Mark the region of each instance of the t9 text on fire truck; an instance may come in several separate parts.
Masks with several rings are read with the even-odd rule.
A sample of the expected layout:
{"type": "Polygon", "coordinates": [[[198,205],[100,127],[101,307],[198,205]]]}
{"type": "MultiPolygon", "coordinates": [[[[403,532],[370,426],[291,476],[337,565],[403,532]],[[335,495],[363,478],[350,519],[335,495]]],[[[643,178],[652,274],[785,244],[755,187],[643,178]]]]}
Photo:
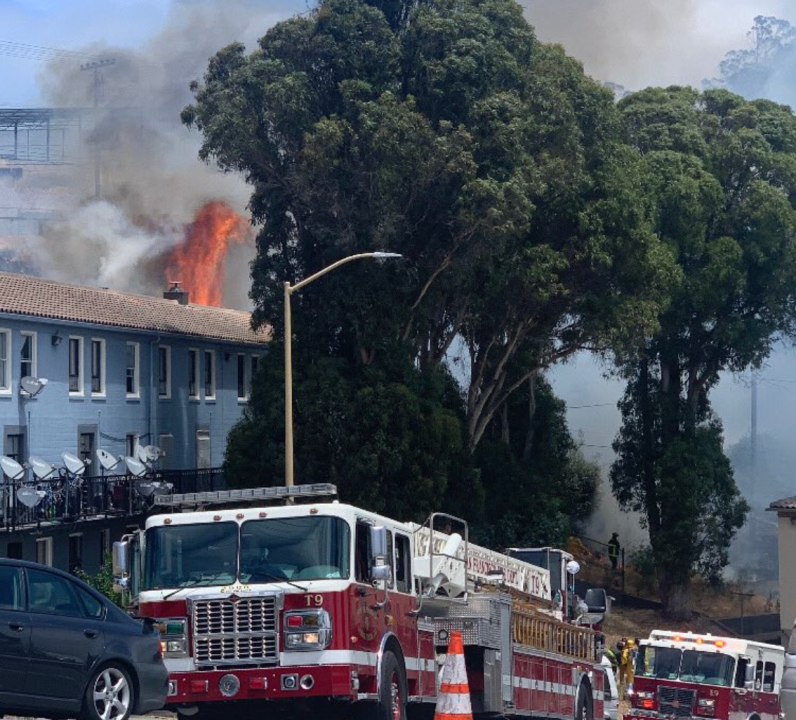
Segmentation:
{"type": "Polygon", "coordinates": [[[625,720],[642,720],[680,718],[709,718],[715,720],[780,720],[780,690],[784,659],[784,648],[740,639],[654,630],[649,639],[642,641],[637,656],[633,686],[629,693],[633,707],[625,713],[625,720]]]}
{"type": "Polygon", "coordinates": [[[127,536],[114,547],[115,572],[137,615],[154,618],[161,631],[165,661],[170,673],[169,707],[184,717],[218,718],[251,709],[261,717],[364,718],[380,720],[431,717],[436,702],[438,675],[452,630],[461,632],[475,715],[517,717],[543,716],[560,720],[592,720],[603,715],[603,675],[595,658],[597,633],[572,622],[576,564],[568,554],[548,549],[545,557],[557,559],[559,567],[542,567],[470,544],[466,522],[444,514],[433,514],[424,525],[398,522],[334,500],[334,485],[308,485],[157,497],[156,504],[168,511],[148,518],[144,532],[127,536]]]}

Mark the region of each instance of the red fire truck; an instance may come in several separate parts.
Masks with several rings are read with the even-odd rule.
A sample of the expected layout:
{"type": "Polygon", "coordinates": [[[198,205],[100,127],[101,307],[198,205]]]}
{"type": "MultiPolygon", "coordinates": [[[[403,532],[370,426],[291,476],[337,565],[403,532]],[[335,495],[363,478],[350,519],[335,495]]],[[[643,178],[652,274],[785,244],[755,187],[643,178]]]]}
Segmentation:
{"type": "Polygon", "coordinates": [[[780,689],[784,659],[784,648],[742,639],[655,630],[640,646],[636,660],[634,681],[629,693],[633,708],[625,713],[626,720],[639,720],[681,718],[709,718],[715,720],[780,720],[780,689]]]}
{"type": "Polygon", "coordinates": [[[436,702],[438,675],[451,631],[462,631],[472,701],[477,715],[520,717],[541,715],[562,720],[602,718],[603,676],[595,656],[595,632],[562,620],[566,593],[551,597],[549,570],[470,544],[465,522],[444,514],[433,514],[424,526],[400,522],[330,499],[337,490],[328,484],[158,497],[156,502],[165,512],[149,517],[143,532],[128,536],[114,546],[115,569],[137,615],[154,619],[161,632],[165,660],[170,672],[169,707],[183,716],[221,717],[250,708],[265,717],[372,718],[397,720],[430,715],[436,702]]]}

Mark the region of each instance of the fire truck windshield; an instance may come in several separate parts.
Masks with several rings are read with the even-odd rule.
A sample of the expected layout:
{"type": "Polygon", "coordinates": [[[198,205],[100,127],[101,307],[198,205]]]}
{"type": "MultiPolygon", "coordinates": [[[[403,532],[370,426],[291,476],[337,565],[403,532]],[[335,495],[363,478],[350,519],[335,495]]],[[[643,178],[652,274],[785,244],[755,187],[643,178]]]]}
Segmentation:
{"type": "Polygon", "coordinates": [[[326,579],[346,579],[349,575],[350,530],[347,523],[339,517],[307,516],[247,521],[241,527],[240,581],[246,583],[268,582],[281,580],[290,581],[304,581],[326,579]]]}
{"type": "Polygon", "coordinates": [[[301,581],[328,579],[347,579],[349,574],[350,532],[348,524],[341,518],[316,516],[246,521],[242,524],[227,522],[162,526],[150,528],[147,535],[142,590],[150,590],[231,584],[235,582],[254,583],[301,581]]]}
{"type": "Polygon", "coordinates": [[[147,531],[147,537],[142,588],[146,590],[227,584],[234,582],[237,568],[238,524],[231,522],[222,523],[166,526],[152,528],[147,531]]]}
{"type": "Polygon", "coordinates": [[[726,654],[693,650],[683,650],[668,647],[640,646],[636,664],[636,676],[720,686],[731,686],[734,674],[735,658],[726,654]]]}

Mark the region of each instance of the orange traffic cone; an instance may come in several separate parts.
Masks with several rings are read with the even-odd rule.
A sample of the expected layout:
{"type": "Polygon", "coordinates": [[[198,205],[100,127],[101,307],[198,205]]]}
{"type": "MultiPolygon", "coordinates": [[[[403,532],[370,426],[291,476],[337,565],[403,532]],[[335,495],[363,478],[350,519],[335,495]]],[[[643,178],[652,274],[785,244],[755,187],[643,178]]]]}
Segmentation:
{"type": "Polygon", "coordinates": [[[460,632],[453,631],[451,635],[446,660],[443,669],[434,720],[473,720],[468,680],[466,670],[462,637],[460,632]]]}

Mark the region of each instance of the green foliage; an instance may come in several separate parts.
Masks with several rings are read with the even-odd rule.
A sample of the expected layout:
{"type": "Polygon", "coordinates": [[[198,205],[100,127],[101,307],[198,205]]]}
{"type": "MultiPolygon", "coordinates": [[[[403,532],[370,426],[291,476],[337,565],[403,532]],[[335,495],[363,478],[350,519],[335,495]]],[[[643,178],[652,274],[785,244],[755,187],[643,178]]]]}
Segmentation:
{"type": "Polygon", "coordinates": [[[638,195],[640,159],[621,144],[621,125],[610,93],[592,81],[560,48],[540,44],[514,0],[438,0],[423,4],[399,0],[325,0],[307,16],[282,22],[268,31],[250,56],[236,43],[216,54],[182,119],[203,134],[201,156],[228,171],[242,172],[252,187],[251,210],[261,228],[253,271],[254,320],[282,335],[282,281],[299,279],[348,254],[383,248],[404,254],[407,263],[349,265],[294,296],[295,342],[309,357],[327,356],[366,366],[400,358],[427,373],[440,368],[454,340],[463,339],[472,364],[467,380],[466,443],[472,452],[507,401],[526,381],[556,361],[592,344],[605,348],[654,325],[661,294],[669,280],[671,261],[651,235],[638,195]]]}
{"type": "Polygon", "coordinates": [[[629,140],[642,157],[643,183],[655,232],[677,263],[678,271],[667,308],[661,313],[659,331],[647,336],[623,367],[630,382],[622,406],[624,425],[614,445],[619,457],[612,470],[612,484],[621,506],[641,511],[647,519],[661,590],[674,613],[682,615],[684,594],[693,571],[716,583],[727,560],[727,549],[748,508],[736,488],[731,467],[723,452],[721,426],[711,413],[708,397],[723,370],[737,372],[761,365],[780,336],[792,334],[796,293],[796,121],[790,109],[765,101],[749,102],[722,89],[700,94],[689,88],[649,89],[623,99],[618,105],[627,121],[629,140]]]}
{"type": "Polygon", "coordinates": [[[79,569],[74,571],[74,574],[81,580],[108,598],[118,606],[124,608],[123,598],[122,595],[114,591],[114,578],[112,568],[112,557],[110,553],[107,553],[102,566],[97,574],[91,575],[79,569]]]}

